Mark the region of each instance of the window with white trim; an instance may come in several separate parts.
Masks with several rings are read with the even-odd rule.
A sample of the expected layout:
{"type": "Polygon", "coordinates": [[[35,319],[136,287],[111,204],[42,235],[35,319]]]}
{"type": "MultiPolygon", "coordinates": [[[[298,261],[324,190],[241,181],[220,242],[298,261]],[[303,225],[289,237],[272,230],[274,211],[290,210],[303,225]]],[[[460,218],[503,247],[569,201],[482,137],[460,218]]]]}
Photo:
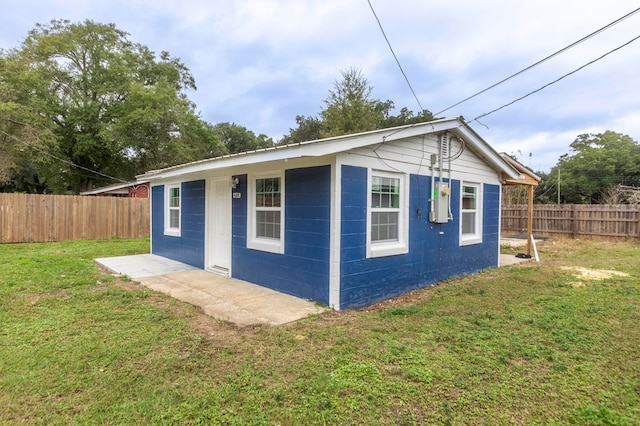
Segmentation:
{"type": "Polygon", "coordinates": [[[181,214],[181,189],[179,184],[174,185],[165,185],[165,235],[180,236],[181,214]]]}
{"type": "Polygon", "coordinates": [[[284,253],[284,240],[284,191],[283,178],[281,174],[270,174],[251,177],[249,188],[250,211],[248,216],[248,233],[247,246],[250,248],[277,253],[284,253]]]}
{"type": "Polygon", "coordinates": [[[371,171],[369,181],[367,223],[367,257],[377,257],[408,253],[407,241],[408,229],[407,216],[406,212],[407,208],[408,190],[406,186],[406,180],[404,175],[377,171],[371,171]]]}
{"type": "Polygon", "coordinates": [[[462,245],[482,243],[482,212],[481,208],[482,202],[481,184],[462,182],[461,187],[461,200],[460,223],[460,241],[462,245]]]}

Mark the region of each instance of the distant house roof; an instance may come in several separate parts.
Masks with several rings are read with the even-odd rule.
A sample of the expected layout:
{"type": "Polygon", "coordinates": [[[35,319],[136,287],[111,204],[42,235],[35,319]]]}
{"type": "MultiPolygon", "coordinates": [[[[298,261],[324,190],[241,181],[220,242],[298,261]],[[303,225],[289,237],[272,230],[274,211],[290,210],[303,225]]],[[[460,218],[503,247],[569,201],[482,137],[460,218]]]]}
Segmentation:
{"type": "Polygon", "coordinates": [[[133,181],[117,184],[95,188],[91,190],[87,191],[80,192],[79,195],[129,195],[129,188],[136,187],[149,182],[148,180],[141,180],[133,181]]]}
{"type": "Polygon", "coordinates": [[[293,144],[228,155],[174,166],[158,170],[153,170],[138,176],[139,181],[172,178],[186,174],[198,173],[210,170],[261,163],[269,161],[283,160],[306,157],[317,157],[339,153],[362,147],[420,135],[440,133],[446,131],[453,133],[465,140],[466,146],[493,168],[507,177],[513,179],[523,179],[517,170],[499,154],[470,127],[466,124],[462,118],[452,118],[396,127],[293,144]]]}

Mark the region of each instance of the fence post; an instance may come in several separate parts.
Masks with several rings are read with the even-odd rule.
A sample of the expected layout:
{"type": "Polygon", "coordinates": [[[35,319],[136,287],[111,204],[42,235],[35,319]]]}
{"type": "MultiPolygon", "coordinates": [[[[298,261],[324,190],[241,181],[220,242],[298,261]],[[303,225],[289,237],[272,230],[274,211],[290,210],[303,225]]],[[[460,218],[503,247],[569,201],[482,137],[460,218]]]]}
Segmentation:
{"type": "Polygon", "coordinates": [[[533,243],[533,208],[534,190],[534,186],[530,185],[528,189],[528,198],[527,221],[527,255],[531,256],[532,247],[533,243]]]}
{"type": "Polygon", "coordinates": [[[571,208],[572,214],[572,238],[575,239],[577,238],[578,230],[578,211],[577,206],[576,204],[572,204],[571,208]]]}

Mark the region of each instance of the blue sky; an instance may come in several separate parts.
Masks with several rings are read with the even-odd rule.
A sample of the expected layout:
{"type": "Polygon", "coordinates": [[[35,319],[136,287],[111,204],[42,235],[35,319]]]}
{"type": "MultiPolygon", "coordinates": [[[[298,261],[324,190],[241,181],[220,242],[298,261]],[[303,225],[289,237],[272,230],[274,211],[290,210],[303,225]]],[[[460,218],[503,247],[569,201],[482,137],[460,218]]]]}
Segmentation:
{"type": "MultiPolygon", "coordinates": [[[[0,49],[17,48],[35,23],[46,23],[53,19],[110,23],[129,33],[132,41],[146,45],[157,53],[163,50],[180,59],[193,73],[199,90],[188,94],[202,117],[210,123],[233,122],[277,140],[295,126],[295,115],[317,115],[340,72],[352,67],[360,69],[373,87],[372,97],[417,111],[419,107],[394,61],[366,0],[23,0],[15,3],[4,0],[0,17],[0,49]]],[[[422,106],[436,113],[520,70],[634,10],[640,5],[633,1],[541,0],[534,2],[452,0],[447,2],[426,0],[370,0],[422,106]]],[[[640,141],[640,39],[542,91],[470,125],[497,150],[513,153],[534,170],[549,171],[578,135],[614,130],[640,141]]],[[[447,117],[462,116],[469,120],[529,93],[640,35],[640,12],[599,35],[520,76],[442,114],[447,117]]]]}

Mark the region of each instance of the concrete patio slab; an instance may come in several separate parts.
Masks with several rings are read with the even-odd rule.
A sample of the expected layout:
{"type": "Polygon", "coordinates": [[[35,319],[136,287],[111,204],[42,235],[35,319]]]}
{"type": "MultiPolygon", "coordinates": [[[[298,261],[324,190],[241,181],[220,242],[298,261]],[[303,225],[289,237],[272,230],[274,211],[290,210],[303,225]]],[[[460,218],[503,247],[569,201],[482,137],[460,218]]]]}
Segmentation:
{"type": "MultiPolygon", "coordinates": [[[[500,240],[500,246],[505,246],[522,249],[524,252],[524,248],[527,244],[527,240],[526,235],[522,236],[523,237],[517,236],[511,237],[502,237],[500,240]]],[[[501,253],[499,259],[499,266],[508,266],[526,262],[533,262],[536,260],[533,258],[520,258],[510,254],[505,254],[501,253]]]]}
{"type": "Polygon", "coordinates": [[[291,322],[325,311],[325,309],[311,302],[257,285],[232,278],[226,277],[202,270],[189,271],[141,278],[136,281],[150,288],[170,295],[175,298],[201,307],[205,313],[216,318],[235,323],[240,326],[259,325],[279,325],[291,322]]]}
{"type": "Polygon", "coordinates": [[[153,254],[141,254],[139,255],[124,256],[105,258],[101,258],[95,259],[96,262],[113,273],[124,275],[132,279],[185,271],[198,269],[192,266],[153,254]]]}
{"type": "Polygon", "coordinates": [[[526,262],[531,262],[535,260],[531,258],[519,258],[514,255],[508,254],[500,254],[499,259],[499,267],[513,265],[526,262]]]}
{"type": "MultiPolygon", "coordinates": [[[[126,276],[153,290],[167,294],[179,300],[201,307],[204,313],[215,318],[233,323],[241,327],[256,325],[279,325],[305,318],[312,314],[322,313],[328,309],[312,302],[266,288],[261,286],[199,269],[189,265],[152,254],[137,255],[95,259],[97,263],[111,272],[126,276]]],[[[499,266],[505,266],[530,261],[510,255],[500,254],[499,266]]]]}
{"type": "Polygon", "coordinates": [[[261,325],[279,325],[295,321],[311,315],[323,312],[327,309],[312,302],[243,281],[199,269],[155,255],[137,255],[96,259],[98,263],[112,272],[125,275],[149,288],[169,295],[179,300],[201,307],[207,315],[242,326],[261,325]]]}

